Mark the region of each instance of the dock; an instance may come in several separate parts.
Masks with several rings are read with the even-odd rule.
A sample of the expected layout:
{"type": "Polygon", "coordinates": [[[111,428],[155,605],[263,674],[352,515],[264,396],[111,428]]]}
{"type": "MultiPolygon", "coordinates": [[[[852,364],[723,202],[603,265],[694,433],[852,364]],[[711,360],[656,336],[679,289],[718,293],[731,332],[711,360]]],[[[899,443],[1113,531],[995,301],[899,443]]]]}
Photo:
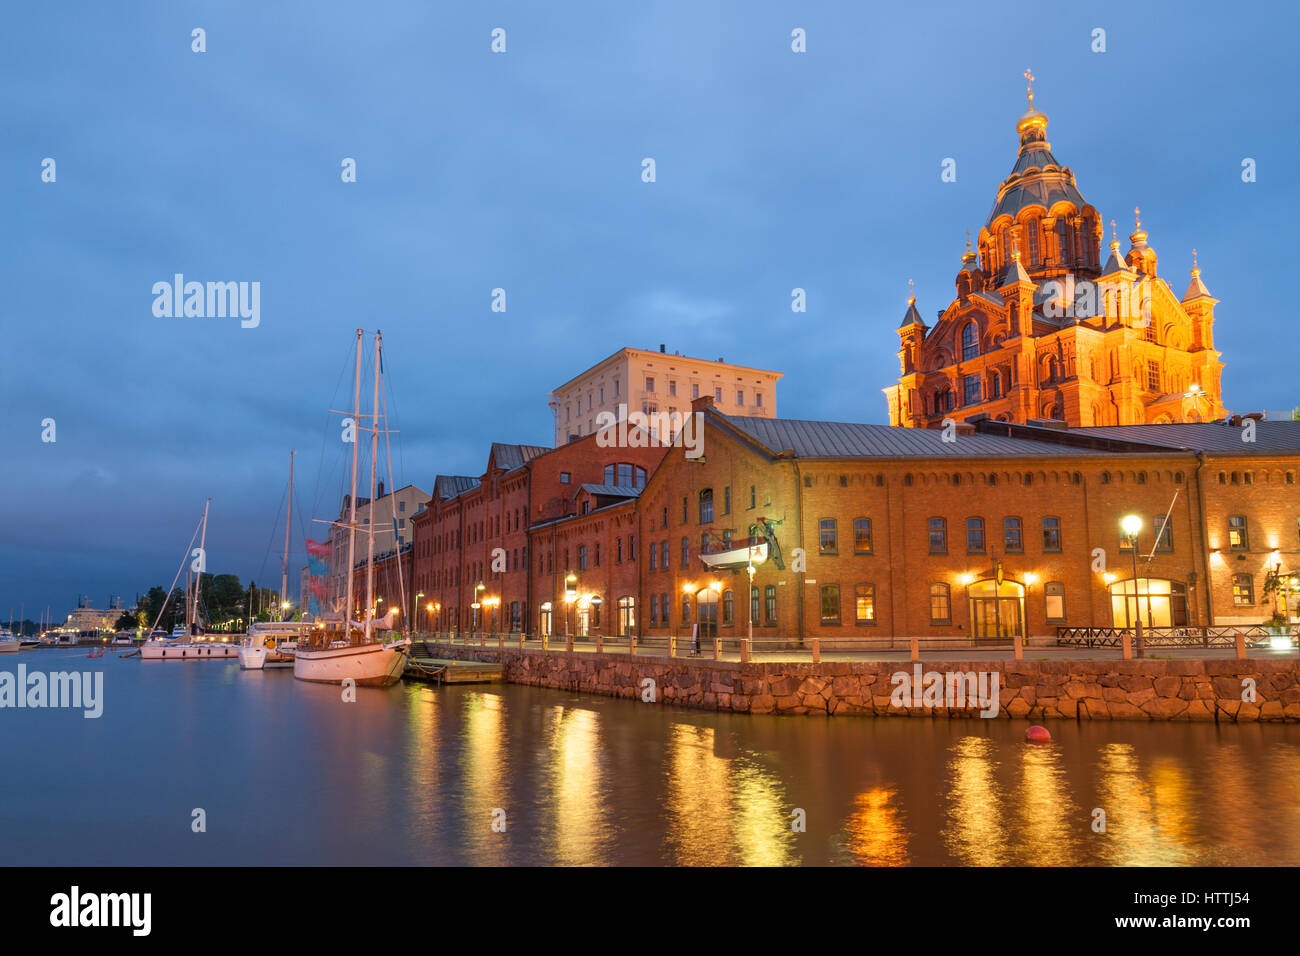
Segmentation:
{"type": "Polygon", "coordinates": [[[413,646],[412,655],[408,659],[403,677],[438,684],[495,683],[504,681],[503,667],[501,663],[445,659],[428,656],[428,651],[420,641],[413,646]]]}

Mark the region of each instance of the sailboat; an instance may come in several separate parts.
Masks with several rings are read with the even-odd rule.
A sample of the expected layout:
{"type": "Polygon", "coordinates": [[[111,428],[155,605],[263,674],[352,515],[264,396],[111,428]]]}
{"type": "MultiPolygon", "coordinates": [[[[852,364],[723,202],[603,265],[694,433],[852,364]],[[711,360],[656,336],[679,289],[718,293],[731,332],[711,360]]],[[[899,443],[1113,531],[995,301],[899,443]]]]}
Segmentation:
{"type": "Polygon", "coordinates": [[[291,450],[285,528],[279,620],[272,622],[255,622],[250,625],[247,635],[238,648],[239,668],[246,670],[260,670],[270,668],[287,668],[292,666],[302,625],[297,622],[284,622],[283,615],[288,584],[288,556],[290,540],[290,523],[292,511],[293,473],[293,458],[295,453],[291,450]]]}
{"type": "MultiPolygon", "coordinates": [[[[203,564],[197,561],[189,568],[193,573],[191,586],[186,590],[186,625],[174,628],[172,637],[146,640],[141,647],[140,660],[184,660],[227,659],[236,657],[236,645],[216,642],[196,642],[192,639],[201,633],[198,622],[203,564]]],[[[206,499],[200,529],[197,533],[200,542],[198,554],[205,554],[207,521],[211,499],[206,499]]],[[[157,618],[150,630],[151,635],[156,629],[187,559],[193,552],[187,551],[157,618]]]]}
{"type": "MultiPolygon", "coordinates": [[[[374,532],[368,534],[367,599],[363,622],[353,621],[353,569],[355,561],[358,443],[352,443],[351,482],[348,521],[348,562],[346,568],[346,599],[340,614],[313,629],[309,637],[299,642],[294,659],[294,677],[306,681],[338,683],[349,679],[362,686],[389,686],[401,679],[409,652],[409,639],[392,637],[396,622],[392,612],[381,622],[374,620],[374,532]]],[[[378,454],[378,437],[381,431],[380,386],[382,375],[382,334],[376,331],[374,344],[373,405],[371,437],[370,501],[374,503],[378,454]]],[[[361,416],[362,354],[364,330],[357,329],[353,416],[359,432],[361,416]]]]}

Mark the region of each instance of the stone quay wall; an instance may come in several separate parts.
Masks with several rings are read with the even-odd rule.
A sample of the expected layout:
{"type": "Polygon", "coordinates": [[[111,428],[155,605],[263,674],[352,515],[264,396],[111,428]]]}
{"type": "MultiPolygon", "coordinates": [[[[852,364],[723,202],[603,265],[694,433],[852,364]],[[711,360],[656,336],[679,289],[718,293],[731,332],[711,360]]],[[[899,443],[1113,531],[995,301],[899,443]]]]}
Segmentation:
{"type": "MultiPolygon", "coordinates": [[[[821,662],[735,662],[619,654],[487,648],[428,643],[428,651],[439,658],[503,663],[504,678],[511,683],[642,700],[644,679],[652,678],[658,702],[700,709],[757,714],[838,716],[978,717],[980,707],[895,706],[893,675],[901,671],[913,677],[915,664],[905,661],[821,662]]],[[[947,675],[962,672],[998,673],[999,718],[1101,719],[1300,722],[1300,660],[1154,660],[1134,660],[1008,661],[921,661],[921,671],[947,675]],[[1245,700],[1248,678],[1254,681],[1254,701],[1245,700]]]]}

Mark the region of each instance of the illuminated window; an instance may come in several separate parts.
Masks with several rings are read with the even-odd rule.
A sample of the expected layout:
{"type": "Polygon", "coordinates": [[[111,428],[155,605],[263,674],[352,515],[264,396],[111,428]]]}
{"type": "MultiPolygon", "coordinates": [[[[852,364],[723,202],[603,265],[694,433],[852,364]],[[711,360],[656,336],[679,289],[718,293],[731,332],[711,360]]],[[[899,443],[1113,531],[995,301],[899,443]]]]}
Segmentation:
{"type": "Polygon", "coordinates": [[[1247,573],[1233,575],[1233,598],[1235,606],[1247,606],[1254,605],[1254,597],[1253,576],[1247,573]]]}
{"type": "Polygon", "coordinates": [[[1246,517],[1241,515],[1233,515],[1228,518],[1229,532],[1229,549],[1235,551],[1244,551],[1249,550],[1248,530],[1246,517]]]}
{"type": "Polygon", "coordinates": [[[854,522],[854,554],[870,554],[873,550],[872,524],[870,518],[856,518],[854,522]]]}
{"type": "Polygon", "coordinates": [[[874,585],[868,584],[857,584],[855,588],[855,623],[859,625],[866,625],[875,624],[874,603],[874,585]]]}
{"type": "Polygon", "coordinates": [[[932,624],[951,624],[950,597],[950,589],[949,585],[942,583],[931,584],[930,591],[930,618],[932,624]]]}
{"type": "Polygon", "coordinates": [[[1046,517],[1042,519],[1043,537],[1043,552],[1058,553],[1062,551],[1062,542],[1060,521],[1059,517],[1046,517]]]}
{"type": "Polygon", "coordinates": [[[829,518],[819,520],[819,553],[825,555],[837,554],[837,526],[836,519],[829,518]]]}
{"type": "Polygon", "coordinates": [[[1046,611],[1046,620],[1051,621],[1061,621],[1065,619],[1065,591],[1063,582],[1047,582],[1044,587],[1046,611]]]}
{"type": "Polygon", "coordinates": [[[947,534],[946,519],[941,517],[929,518],[928,527],[929,549],[931,554],[947,554],[947,534]]]}

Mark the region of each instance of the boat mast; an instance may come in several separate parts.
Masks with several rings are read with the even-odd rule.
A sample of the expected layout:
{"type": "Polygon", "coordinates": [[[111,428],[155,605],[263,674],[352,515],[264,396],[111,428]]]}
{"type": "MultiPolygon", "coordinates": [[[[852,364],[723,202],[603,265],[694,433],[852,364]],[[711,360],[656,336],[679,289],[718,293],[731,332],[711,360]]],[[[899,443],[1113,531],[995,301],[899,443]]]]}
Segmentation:
{"type": "Polygon", "coordinates": [[[195,583],[193,591],[192,619],[188,623],[191,636],[198,619],[198,613],[201,585],[202,568],[206,565],[206,553],[205,549],[206,535],[206,526],[211,498],[206,498],[200,540],[200,570],[195,572],[195,583]]]}
{"type": "Polygon", "coordinates": [[[290,538],[290,527],[292,500],[293,462],[295,452],[291,450],[290,457],[289,483],[286,513],[286,524],[283,556],[282,561],[282,585],[280,595],[280,607],[279,620],[283,621],[286,601],[287,587],[287,569],[290,538]]]}
{"type": "Polygon", "coordinates": [[[353,442],[351,476],[350,511],[348,523],[349,532],[347,565],[345,571],[346,580],[345,625],[345,639],[351,641],[351,621],[353,594],[353,576],[352,572],[355,554],[356,504],[356,487],[358,456],[358,448],[356,438],[356,429],[360,415],[360,404],[361,368],[363,330],[358,328],[357,333],[354,383],[353,442]]]}
{"type": "Polygon", "coordinates": [[[371,521],[368,538],[367,581],[367,614],[365,618],[365,641],[369,643],[374,613],[374,521],[378,513],[375,499],[377,462],[378,437],[382,334],[377,330],[375,338],[375,357],[373,381],[372,430],[372,456],[370,476],[370,503],[371,521]]]}

